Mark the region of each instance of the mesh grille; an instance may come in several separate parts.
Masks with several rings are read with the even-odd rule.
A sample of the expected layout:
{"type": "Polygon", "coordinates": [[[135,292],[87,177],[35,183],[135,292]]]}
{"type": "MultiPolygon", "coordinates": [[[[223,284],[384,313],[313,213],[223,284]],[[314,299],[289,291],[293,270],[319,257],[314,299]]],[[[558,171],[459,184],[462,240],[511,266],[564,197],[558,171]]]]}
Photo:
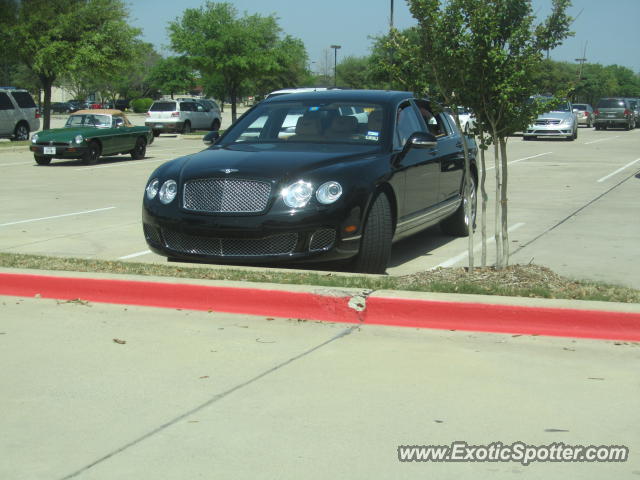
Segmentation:
{"type": "Polygon", "coordinates": [[[335,240],[336,234],[335,230],[329,229],[322,229],[313,233],[310,243],[309,250],[310,252],[328,250],[333,244],[335,240]]]}
{"type": "Polygon", "coordinates": [[[270,197],[271,187],[270,183],[241,179],[211,178],[185,182],[183,203],[185,209],[193,211],[213,213],[257,213],[265,210],[270,197]]]}
{"type": "Polygon", "coordinates": [[[294,252],[298,237],[296,233],[289,233],[254,239],[240,238],[217,238],[192,236],[169,230],[162,231],[167,247],[178,252],[212,256],[269,256],[288,255],[294,252]]]}
{"type": "Polygon", "coordinates": [[[143,224],[143,229],[145,237],[147,241],[156,244],[161,245],[161,240],[158,232],[156,228],[152,226],[147,224],[143,224]]]}
{"type": "Polygon", "coordinates": [[[536,120],[535,124],[538,125],[557,125],[561,123],[561,121],[560,120],[552,119],[546,119],[544,120],[536,120]]]}

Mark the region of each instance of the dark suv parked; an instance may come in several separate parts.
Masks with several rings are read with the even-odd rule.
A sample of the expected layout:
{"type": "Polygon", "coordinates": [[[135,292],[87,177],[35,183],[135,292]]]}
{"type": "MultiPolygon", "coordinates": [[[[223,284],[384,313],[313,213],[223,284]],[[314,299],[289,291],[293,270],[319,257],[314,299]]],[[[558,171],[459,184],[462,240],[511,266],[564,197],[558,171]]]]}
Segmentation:
{"type": "Polygon", "coordinates": [[[598,101],[595,111],[595,126],[596,130],[606,129],[608,127],[624,128],[628,130],[635,128],[635,115],[628,100],[624,98],[603,98],[598,101]]]}

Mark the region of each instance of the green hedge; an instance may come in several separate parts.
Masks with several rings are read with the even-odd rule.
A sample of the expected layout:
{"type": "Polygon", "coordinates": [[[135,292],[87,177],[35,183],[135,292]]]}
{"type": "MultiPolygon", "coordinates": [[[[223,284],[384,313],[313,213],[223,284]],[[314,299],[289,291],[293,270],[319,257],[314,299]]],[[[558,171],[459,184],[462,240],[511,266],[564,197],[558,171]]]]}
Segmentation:
{"type": "Polygon", "coordinates": [[[136,113],[146,113],[149,109],[153,102],[153,99],[149,98],[140,98],[132,101],[130,106],[132,110],[136,113]]]}

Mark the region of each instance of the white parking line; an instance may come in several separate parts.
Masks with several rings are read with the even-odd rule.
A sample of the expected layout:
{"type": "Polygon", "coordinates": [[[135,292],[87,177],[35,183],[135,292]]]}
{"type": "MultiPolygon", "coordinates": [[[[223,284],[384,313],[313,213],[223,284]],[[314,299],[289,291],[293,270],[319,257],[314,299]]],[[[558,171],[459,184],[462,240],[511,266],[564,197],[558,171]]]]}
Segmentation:
{"type": "MultiPolygon", "coordinates": [[[[431,268],[432,270],[441,267],[446,268],[454,265],[460,261],[468,257],[468,250],[467,250],[431,268]]],[[[524,223],[517,223],[508,228],[508,232],[510,233],[526,224],[524,223]]],[[[481,241],[474,246],[474,252],[482,247],[481,241]]],[[[495,242],[495,236],[491,236],[493,237],[487,239],[487,244],[495,242]]]]}
{"type": "Polygon", "coordinates": [[[596,140],[584,143],[584,145],[588,145],[600,142],[601,142],[610,140],[621,137],[618,135],[615,136],[596,140]]]}
{"type": "Polygon", "coordinates": [[[145,255],[153,252],[149,251],[151,250],[146,250],[144,251],[143,251],[120,257],[118,257],[118,260],[124,260],[133,258],[145,255]]]}
{"type": "Polygon", "coordinates": [[[34,222],[44,220],[60,218],[65,217],[92,213],[110,210],[117,208],[112,206],[113,207],[108,207],[86,211],[76,212],[71,213],[39,218],[24,220],[19,221],[0,224],[0,227],[9,226],[19,224],[34,222]]]}
{"type": "Polygon", "coordinates": [[[100,169],[116,167],[129,166],[135,165],[135,166],[144,164],[148,163],[161,162],[170,160],[170,158],[163,158],[159,159],[148,159],[137,161],[127,161],[106,165],[96,166],[92,167],[76,168],[73,170],[80,171],[87,171],[96,169],[100,169]]]}
{"type": "MultiPolygon", "coordinates": [[[[551,154],[554,152],[547,152],[543,153],[518,159],[508,162],[508,165],[535,158],[551,154]]],[[[495,166],[486,169],[486,172],[495,168],[495,166]]]]}
{"type": "Polygon", "coordinates": [[[597,180],[597,183],[600,183],[604,181],[622,171],[634,164],[638,162],[640,162],[640,158],[639,158],[635,160],[622,167],[611,173],[597,180]]]}
{"type": "Polygon", "coordinates": [[[12,166],[23,165],[32,165],[36,162],[30,161],[32,162],[28,162],[10,163],[4,163],[0,164],[0,167],[12,166]]]}

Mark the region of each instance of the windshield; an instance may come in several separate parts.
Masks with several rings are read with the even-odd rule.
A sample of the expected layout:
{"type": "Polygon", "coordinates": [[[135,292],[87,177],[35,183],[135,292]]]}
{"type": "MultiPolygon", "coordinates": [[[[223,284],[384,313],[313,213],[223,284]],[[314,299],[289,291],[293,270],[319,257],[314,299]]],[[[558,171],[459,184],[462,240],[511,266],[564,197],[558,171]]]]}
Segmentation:
{"type": "Polygon", "coordinates": [[[68,119],[65,125],[66,128],[79,127],[85,127],[106,128],[111,127],[111,118],[109,115],[89,114],[83,114],[79,115],[71,115],[68,119]]]}
{"type": "Polygon", "coordinates": [[[345,143],[359,145],[379,145],[383,132],[383,110],[382,105],[344,101],[331,103],[299,102],[284,102],[261,104],[235,126],[223,140],[222,144],[245,143],[272,143],[276,142],[299,143],[319,143],[330,144],[345,143]]]}

